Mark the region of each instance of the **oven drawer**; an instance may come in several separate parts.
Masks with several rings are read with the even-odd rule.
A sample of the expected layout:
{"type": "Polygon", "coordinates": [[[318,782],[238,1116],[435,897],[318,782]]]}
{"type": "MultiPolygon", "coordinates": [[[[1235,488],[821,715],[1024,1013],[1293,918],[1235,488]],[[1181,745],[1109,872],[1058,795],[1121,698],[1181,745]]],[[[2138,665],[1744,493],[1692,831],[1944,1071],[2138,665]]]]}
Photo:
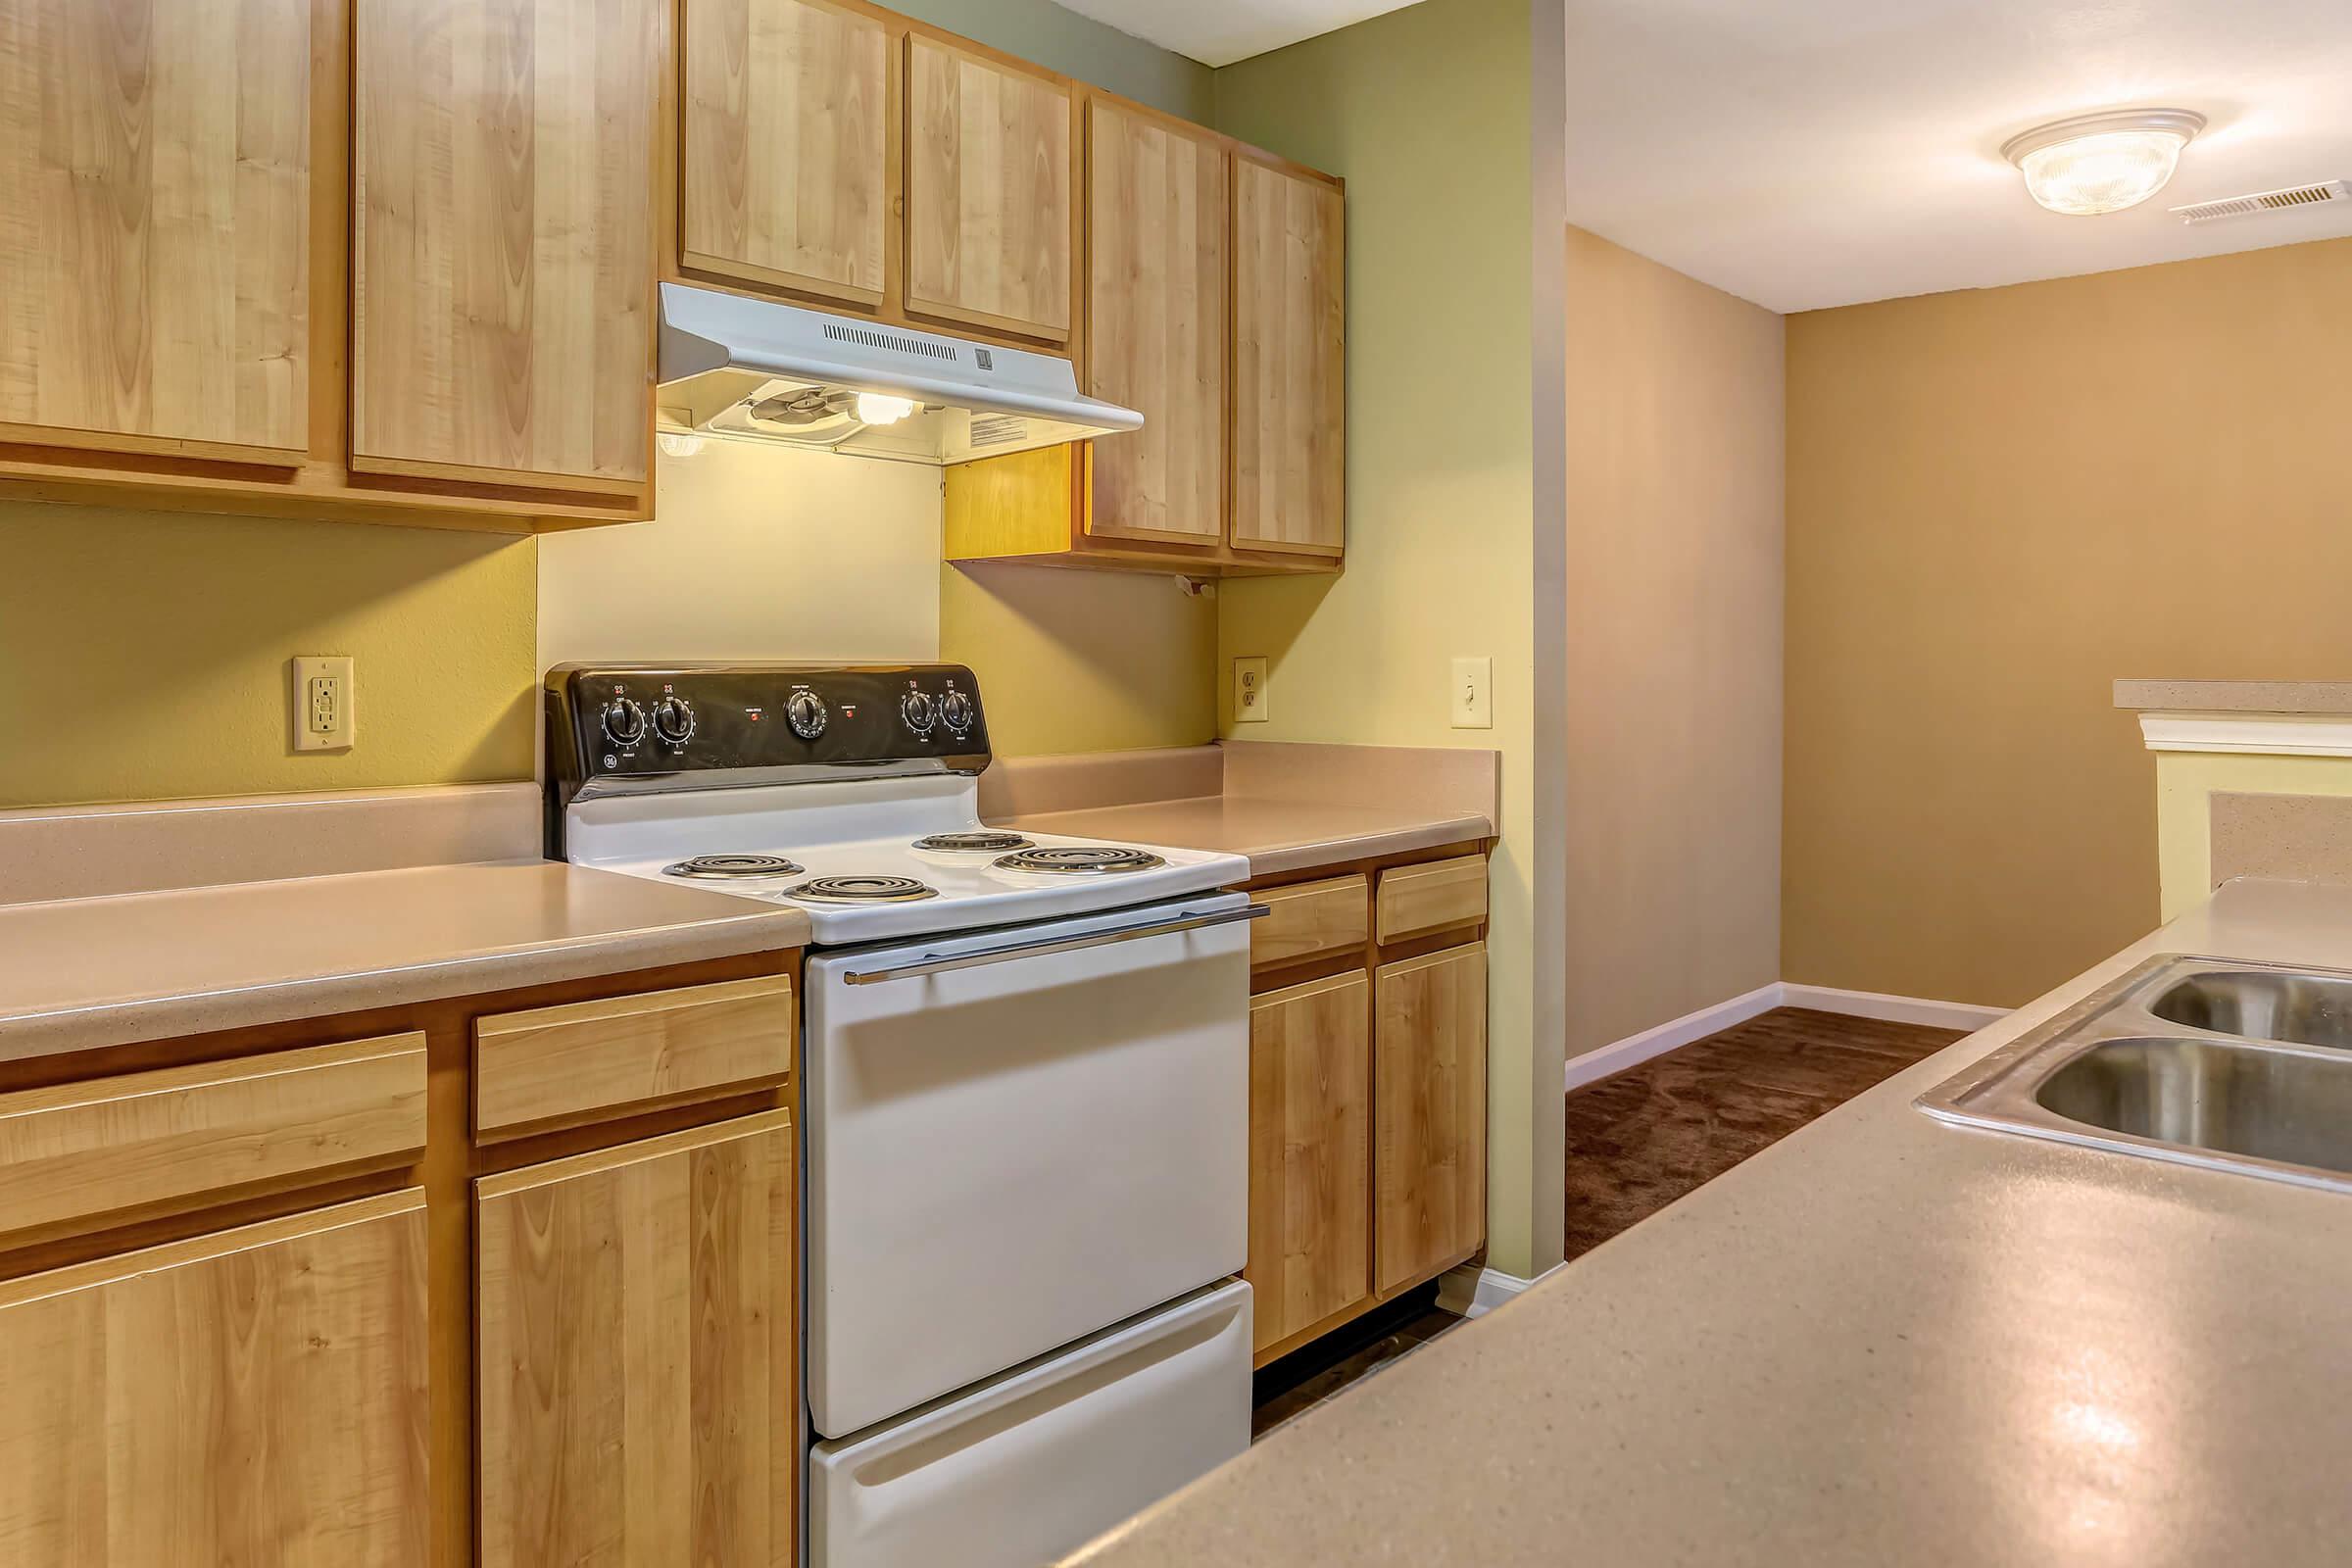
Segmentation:
{"type": "Polygon", "coordinates": [[[1397,867],[1382,873],[1378,893],[1378,938],[1383,945],[1436,930],[1477,923],[1486,917],[1488,906],[1488,866],[1485,857],[1475,855],[1397,867]]]}
{"type": "Polygon", "coordinates": [[[822,1436],[843,1437],[1240,1271],[1247,1255],[1249,901],[1237,895],[1214,895],[1101,915],[810,957],[807,968],[808,1033],[805,1050],[808,1394],[813,1425],[822,1436]]]}
{"type": "Polygon", "coordinates": [[[1251,1292],[1244,1283],[1208,1289],[854,1439],[817,1445],[810,1455],[810,1568],[1024,1568],[1054,1561],[1248,1448],[1250,1438],[1251,1292]]]}
{"type": "Polygon", "coordinates": [[[1254,895],[1271,912],[1252,926],[1251,951],[1253,968],[1266,969],[1330,953],[1360,949],[1368,937],[1368,882],[1361,874],[1263,890],[1254,895]]]}
{"type": "Polygon", "coordinates": [[[475,1023],[475,1131],[479,1141],[492,1142],[539,1129],[590,1120],[638,1107],[780,1082],[792,1067],[796,1018],[794,981],[788,974],[660,991],[483,1017],[475,1023]]]}

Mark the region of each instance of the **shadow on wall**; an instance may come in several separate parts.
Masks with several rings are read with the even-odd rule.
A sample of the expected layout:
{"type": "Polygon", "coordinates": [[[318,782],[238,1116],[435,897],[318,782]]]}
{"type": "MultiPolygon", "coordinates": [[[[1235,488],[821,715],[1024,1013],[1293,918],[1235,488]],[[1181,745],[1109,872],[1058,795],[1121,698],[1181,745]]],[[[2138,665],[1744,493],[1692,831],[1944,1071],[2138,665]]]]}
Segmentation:
{"type": "Polygon", "coordinates": [[[941,658],[972,666],[989,708],[992,745],[1003,755],[1201,745],[1215,737],[1217,600],[1211,594],[1188,595],[1169,574],[969,563],[939,568],[941,658]]]}
{"type": "Polygon", "coordinates": [[[1268,659],[1268,691],[1277,688],[1284,660],[1339,582],[1338,575],[1256,577],[1225,585],[1223,593],[1249,596],[1250,613],[1246,636],[1249,646],[1229,645],[1215,662],[1220,670],[1214,682],[1219,732],[1249,738],[1250,729],[1235,730],[1231,682],[1221,674],[1225,660],[1260,657],[1268,659]]]}

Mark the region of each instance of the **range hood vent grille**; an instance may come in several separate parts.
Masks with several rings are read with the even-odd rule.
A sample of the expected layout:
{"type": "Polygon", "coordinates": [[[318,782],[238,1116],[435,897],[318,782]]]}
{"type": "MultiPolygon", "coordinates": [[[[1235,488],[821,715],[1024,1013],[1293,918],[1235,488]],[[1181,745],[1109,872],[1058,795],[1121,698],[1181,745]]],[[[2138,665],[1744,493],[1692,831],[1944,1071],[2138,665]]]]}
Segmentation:
{"type": "Polygon", "coordinates": [[[823,334],[829,340],[888,351],[919,355],[951,363],[960,363],[961,355],[954,344],[906,337],[870,328],[826,321],[823,325],[823,334]]]}
{"type": "Polygon", "coordinates": [[[2171,209],[2184,223],[2193,224],[2232,218],[2294,210],[2299,208],[2345,200],[2352,195],[2352,188],[2343,180],[2332,180],[2302,186],[2212,201],[2171,209]]]}

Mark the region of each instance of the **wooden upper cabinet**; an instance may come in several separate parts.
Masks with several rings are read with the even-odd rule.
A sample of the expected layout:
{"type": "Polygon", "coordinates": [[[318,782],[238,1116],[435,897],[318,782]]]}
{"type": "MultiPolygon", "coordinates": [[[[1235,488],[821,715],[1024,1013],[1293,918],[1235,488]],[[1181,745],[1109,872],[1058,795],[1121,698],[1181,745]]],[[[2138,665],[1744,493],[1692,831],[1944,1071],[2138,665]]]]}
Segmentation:
{"type": "Polygon", "coordinates": [[[647,478],[652,388],[654,126],[666,32],[662,0],[602,0],[590,7],[536,0],[357,0],[354,46],[354,397],[351,467],[372,473],[563,489],[632,489],[647,478]]]}
{"type": "Polygon", "coordinates": [[[1237,549],[1335,556],[1345,543],[1345,202],[1340,188],[1323,179],[1243,155],[1236,162],[1234,215],[1234,435],[1232,543],[1237,549]]]}
{"type": "Polygon", "coordinates": [[[0,440],[294,466],[309,446],[312,0],[7,0],[0,8],[0,440]]]}
{"type": "Polygon", "coordinates": [[[1072,94],[1061,82],[923,35],[909,34],[906,86],[906,305],[908,312],[1059,343],[1072,336],[1074,210],[1072,94]]]}
{"type": "Polygon", "coordinates": [[[477,1180],[478,1559],[483,1568],[557,1568],[586,1563],[788,1568],[796,1556],[801,1407],[796,1384],[794,1154],[790,1113],[778,1110],[477,1180]]]}
{"type": "Polygon", "coordinates": [[[0,1560],[12,1565],[303,1564],[313,1568],[424,1568],[428,1515],[426,1258],[424,1195],[412,1190],[0,1284],[0,1560]]]}
{"type": "Polygon", "coordinates": [[[880,21],[820,0],[689,0],[685,7],[682,266],[752,285],[780,288],[871,308],[884,299],[894,94],[889,34],[880,21]]]}
{"type": "Polygon", "coordinates": [[[1090,394],[1143,412],[1143,429],[1096,443],[1093,460],[1094,492],[1088,526],[1092,533],[1214,545],[1224,531],[1225,378],[1229,155],[1220,139],[1175,122],[1099,99],[1088,104],[1088,378],[1090,394]]]}

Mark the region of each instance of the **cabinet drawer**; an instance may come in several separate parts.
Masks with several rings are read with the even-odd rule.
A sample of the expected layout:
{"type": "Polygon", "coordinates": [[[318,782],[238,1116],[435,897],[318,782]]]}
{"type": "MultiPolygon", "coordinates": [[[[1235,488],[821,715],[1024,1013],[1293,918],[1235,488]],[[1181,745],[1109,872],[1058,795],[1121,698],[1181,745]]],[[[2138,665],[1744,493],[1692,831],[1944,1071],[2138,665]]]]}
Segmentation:
{"type": "Polygon", "coordinates": [[[1251,959],[1253,968],[1264,969],[1322,954],[1362,947],[1368,936],[1368,882],[1361,874],[1266,890],[1252,896],[1272,912],[1251,925],[1251,959]]]}
{"type": "Polygon", "coordinates": [[[792,977],[780,974],[483,1017],[475,1023],[475,1135],[486,1142],[555,1123],[591,1119],[642,1104],[780,1081],[791,1072],[797,1015],[792,977]]]}
{"type": "Polygon", "coordinates": [[[421,1033],[412,1033],[141,1072],[0,1095],[0,1189],[7,1197],[0,1228],[13,1233],[124,1211],[196,1195],[369,1162],[386,1163],[421,1150],[425,1141],[425,1044],[421,1033]]]}
{"type": "Polygon", "coordinates": [[[1471,856],[1395,868],[1382,874],[1378,896],[1378,935],[1382,944],[1428,932],[1484,920],[1488,906],[1487,865],[1484,856],[1471,856]]]}

